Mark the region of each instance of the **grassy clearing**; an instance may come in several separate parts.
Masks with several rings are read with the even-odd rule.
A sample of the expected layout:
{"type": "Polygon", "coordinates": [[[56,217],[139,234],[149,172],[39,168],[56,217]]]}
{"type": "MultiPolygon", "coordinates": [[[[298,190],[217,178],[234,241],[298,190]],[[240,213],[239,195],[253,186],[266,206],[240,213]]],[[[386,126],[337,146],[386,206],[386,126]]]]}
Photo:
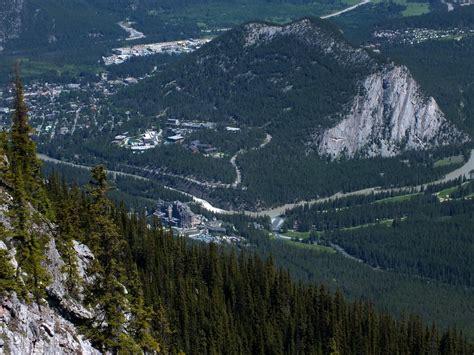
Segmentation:
{"type": "Polygon", "coordinates": [[[458,156],[453,156],[438,160],[439,161],[434,162],[433,166],[436,168],[448,166],[456,164],[461,164],[464,162],[464,158],[463,155],[456,155],[458,156]]]}
{"type": "Polygon", "coordinates": [[[441,191],[436,194],[436,195],[440,201],[444,200],[448,198],[449,198],[450,194],[451,194],[459,189],[459,186],[454,186],[456,187],[449,188],[441,191]]]}
{"type": "Polygon", "coordinates": [[[379,226],[379,225],[387,227],[391,227],[394,220],[395,219],[385,219],[387,220],[382,220],[378,222],[374,223],[370,223],[356,226],[352,227],[341,228],[340,230],[343,231],[350,231],[359,229],[366,228],[374,226],[379,226]]]}
{"type": "Polygon", "coordinates": [[[413,16],[417,16],[425,14],[430,12],[430,5],[427,3],[416,3],[408,2],[404,5],[406,5],[406,9],[402,12],[402,16],[406,17],[413,16]]]}
{"type": "Polygon", "coordinates": [[[292,247],[303,249],[313,250],[319,252],[333,254],[337,253],[336,252],[335,250],[329,247],[319,245],[315,244],[303,243],[289,240],[279,239],[280,240],[281,240],[286,244],[292,247]]]}
{"type": "Polygon", "coordinates": [[[212,2],[188,6],[180,10],[165,14],[156,12],[148,14],[158,17],[162,20],[169,23],[184,23],[195,24],[203,30],[215,30],[224,27],[228,27],[249,21],[256,20],[264,20],[279,23],[285,23],[306,16],[321,16],[336,11],[340,10],[352,5],[357,4],[360,0],[344,0],[337,4],[332,5],[313,2],[308,4],[282,4],[266,3],[262,1],[250,1],[246,3],[220,3],[212,2]]]}
{"type": "Polygon", "coordinates": [[[383,199],[373,202],[374,204],[385,203],[399,203],[404,202],[410,200],[415,197],[421,194],[419,193],[415,193],[413,194],[409,194],[391,197],[383,199]]]}
{"type": "Polygon", "coordinates": [[[22,73],[23,79],[32,79],[46,76],[50,78],[58,78],[63,76],[67,76],[69,78],[74,77],[78,77],[81,73],[98,74],[104,70],[99,67],[101,66],[85,65],[77,65],[71,64],[57,65],[50,62],[30,60],[28,59],[21,59],[22,73]]]}
{"type": "Polygon", "coordinates": [[[283,234],[284,236],[292,238],[304,239],[308,239],[310,236],[310,232],[300,232],[292,231],[288,231],[284,234],[283,234]]]}
{"type": "MultiPolygon", "coordinates": [[[[428,2],[411,2],[407,0],[394,0],[393,3],[400,5],[405,7],[405,11],[404,9],[400,14],[404,17],[417,16],[425,14],[430,12],[431,11],[430,6],[428,2]]],[[[372,0],[372,3],[382,3],[386,2],[386,0],[372,0]]]]}
{"type": "Polygon", "coordinates": [[[439,191],[436,195],[440,201],[443,201],[449,198],[452,193],[457,191],[460,188],[465,185],[469,183],[470,182],[466,182],[460,185],[445,189],[446,190],[439,191]]]}

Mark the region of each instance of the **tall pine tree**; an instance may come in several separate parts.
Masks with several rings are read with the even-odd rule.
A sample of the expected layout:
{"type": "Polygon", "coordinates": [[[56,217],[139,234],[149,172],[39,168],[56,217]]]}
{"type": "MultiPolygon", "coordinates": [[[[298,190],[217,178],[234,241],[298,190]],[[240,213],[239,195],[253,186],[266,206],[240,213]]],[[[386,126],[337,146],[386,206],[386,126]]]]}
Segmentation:
{"type": "Polygon", "coordinates": [[[24,284],[23,295],[26,299],[31,294],[39,305],[45,294],[45,289],[49,281],[49,275],[42,265],[44,258],[44,253],[46,238],[31,226],[33,221],[40,221],[39,213],[34,209],[41,206],[43,214],[47,212],[49,204],[41,176],[41,166],[36,155],[36,146],[31,137],[33,131],[29,123],[26,104],[24,98],[24,92],[19,72],[19,68],[17,64],[16,71],[14,112],[12,116],[12,125],[7,145],[8,166],[7,179],[12,189],[13,203],[10,211],[13,229],[13,238],[17,251],[17,259],[19,266],[17,270],[17,276],[18,280],[22,271],[21,280],[24,284]]]}
{"type": "Polygon", "coordinates": [[[104,350],[136,352],[139,348],[132,338],[125,332],[127,323],[126,315],[132,311],[127,297],[126,282],[126,273],[123,266],[123,254],[127,243],[121,238],[118,228],[112,218],[112,205],[106,194],[109,189],[106,170],[103,166],[97,166],[92,169],[92,187],[90,193],[92,200],[89,210],[91,216],[89,236],[87,242],[95,257],[93,264],[89,270],[94,276],[94,282],[89,286],[87,301],[96,312],[96,318],[86,331],[89,338],[104,350]]]}

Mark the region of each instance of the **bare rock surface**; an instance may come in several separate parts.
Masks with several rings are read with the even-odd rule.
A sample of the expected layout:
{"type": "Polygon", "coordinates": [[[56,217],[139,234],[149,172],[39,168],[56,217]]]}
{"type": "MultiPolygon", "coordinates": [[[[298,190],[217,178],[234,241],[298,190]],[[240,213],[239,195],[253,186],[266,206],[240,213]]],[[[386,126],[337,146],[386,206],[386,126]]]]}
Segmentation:
{"type": "MultiPolygon", "coordinates": [[[[0,354],[11,354],[15,355],[34,354],[101,354],[79,332],[75,322],[86,320],[92,317],[92,313],[81,304],[82,296],[71,297],[65,288],[66,280],[63,270],[64,263],[58,251],[54,236],[54,226],[46,221],[32,227],[37,231],[43,233],[49,237],[46,252],[45,266],[51,277],[51,283],[47,289],[48,297],[39,305],[33,302],[29,303],[19,299],[14,292],[4,295],[0,295],[0,354]]],[[[74,246],[77,253],[80,274],[85,277],[88,265],[94,257],[87,246],[75,241],[74,246]]],[[[11,240],[0,241],[0,248],[8,251],[11,258],[11,262],[15,269],[19,266],[15,259],[16,251],[11,240]]],[[[0,201],[0,221],[7,230],[12,227],[7,213],[8,208],[4,198],[3,205],[0,201]]],[[[9,197],[2,189],[2,195],[9,197]]]]}
{"type": "Polygon", "coordinates": [[[376,156],[389,157],[397,155],[406,150],[423,150],[445,145],[464,142],[469,138],[446,119],[433,97],[425,97],[407,68],[402,66],[392,66],[383,68],[366,78],[358,94],[354,99],[349,112],[340,122],[333,127],[315,134],[313,138],[319,154],[330,156],[334,158],[343,155],[347,157],[353,157],[359,154],[366,158],[376,156]]]}

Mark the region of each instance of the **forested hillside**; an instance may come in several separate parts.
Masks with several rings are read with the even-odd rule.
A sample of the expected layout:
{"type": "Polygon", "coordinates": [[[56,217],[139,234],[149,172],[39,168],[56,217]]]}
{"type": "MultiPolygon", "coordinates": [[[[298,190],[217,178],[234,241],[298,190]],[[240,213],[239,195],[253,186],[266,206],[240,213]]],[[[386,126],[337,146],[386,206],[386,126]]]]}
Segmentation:
{"type": "MultiPolygon", "coordinates": [[[[342,354],[415,353],[470,354],[473,348],[458,331],[439,332],[435,326],[425,325],[416,317],[412,316],[397,320],[386,314],[376,312],[367,302],[347,303],[339,293],[330,294],[323,287],[301,284],[293,281],[286,271],[276,269],[271,259],[262,260],[242,250],[237,254],[214,246],[191,245],[165,231],[156,220],[148,221],[141,215],[113,205],[106,195],[109,188],[105,169],[99,165],[92,170],[92,182],[83,190],[65,185],[53,176],[44,184],[41,175],[24,102],[21,82],[17,78],[15,106],[11,130],[2,139],[2,162],[2,204],[10,211],[2,214],[2,256],[0,266],[0,291],[3,296],[2,310],[11,314],[7,304],[16,292],[20,300],[64,312],[63,303],[54,303],[50,285],[52,277],[45,253],[47,244],[54,240],[64,264],[63,273],[67,298],[88,309],[80,318],[73,318],[76,327],[101,351],[142,353],[167,352],[230,353],[338,353],[342,354]],[[87,246],[92,253],[86,269],[74,246],[79,243],[87,246]],[[55,221],[48,233],[36,226],[55,221]]],[[[0,325],[9,334],[16,334],[9,315],[0,325]]],[[[49,328],[43,326],[37,330],[37,342],[45,335],[49,328]]],[[[8,335],[2,346],[15,346],[8,335]]]]}
{"type": "Polygon", "coordinates": [[[345,252],[379,270],[393,271],[402,274],[413,275],[457,286],[465,286],[469,288],[473,286],[472,242],[473,216],[474,203],[472,199],[473,182],[467,181],[446,187],[432,187],[423,192],[416,192],[391,196],[368,196],[343,200],[322,204],[309,208],[299,208],[289,212],[289,218],[286,222],[289,227],[295,224],[300,232],[308,232],[305,242],[342,247],[345,252]]]}
{"type": "Polygon", "coordinates": [[[472,32],[474,28],[474,8],[470,6],[459,7],[450,12],[438,11],[425,15],[400,19],[393,16],[390,11],[385,12],[383,4],[377,4],[333,19],[344,32],[345,36],[355,44],[375,45],[382,55],[409,67],[414,76],[428,94],[434,96],[442,109],[447,115],[452,120],[472,134],[474,132],[473,107],[472,98],[474,65],[472,59],[474,51],[472,32]],[[394,34],[393,39],[377,38],[376,33],[390,32],[394,34]],[[413,37],[417,31],[419,40],[407,40],[413,37]],[[405,39],[402,33],[407,34],[405,39]]]}

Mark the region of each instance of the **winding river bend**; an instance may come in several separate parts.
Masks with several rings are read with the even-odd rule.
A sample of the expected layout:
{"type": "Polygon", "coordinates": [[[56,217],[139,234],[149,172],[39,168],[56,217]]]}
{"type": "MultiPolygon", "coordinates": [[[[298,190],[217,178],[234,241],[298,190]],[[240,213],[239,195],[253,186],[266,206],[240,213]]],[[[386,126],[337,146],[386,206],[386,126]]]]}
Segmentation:
{"type": "MultiPolygon", "coordinates": [[[[189,197],[203,208],[211,212],[219,214],[239,214],[243,213],[247,215],[255,217],[262,216],[267,216],[273,219],[284,214],[288,210],[301,206],[308,205],[312,205],[329,201],[339,198],[352,196],[393,192],[408,192],[414,190],[420,190],[428,186],[440,184],[463,177],[472,178],[471,174],[474,170],[474,149],[473,149],[467,162],[461,167],[449,173],[444,177],[435,181],[415,186],[410,186],[384,189],[379,187],[371,187],[360,190],[345,193],[339,192],[327,197],[308,200],[304,200],[293,203],[285,204],[277,207],[259,211],[258,212],[241,210],[226,210],[213,206],[210,202],[180,190],[165,186],[167,189],[178,192],[189,197]]],[[[60,160],[49,157],[43,154],[37,154],[41,160],[59,164],[63,164],[83,169],[90,169],[90,167],[60,160]]],[[[149,179],[138,175],[109,170],[109,173],[121,176],[130,177],[145,180],[149,179]]]]}

